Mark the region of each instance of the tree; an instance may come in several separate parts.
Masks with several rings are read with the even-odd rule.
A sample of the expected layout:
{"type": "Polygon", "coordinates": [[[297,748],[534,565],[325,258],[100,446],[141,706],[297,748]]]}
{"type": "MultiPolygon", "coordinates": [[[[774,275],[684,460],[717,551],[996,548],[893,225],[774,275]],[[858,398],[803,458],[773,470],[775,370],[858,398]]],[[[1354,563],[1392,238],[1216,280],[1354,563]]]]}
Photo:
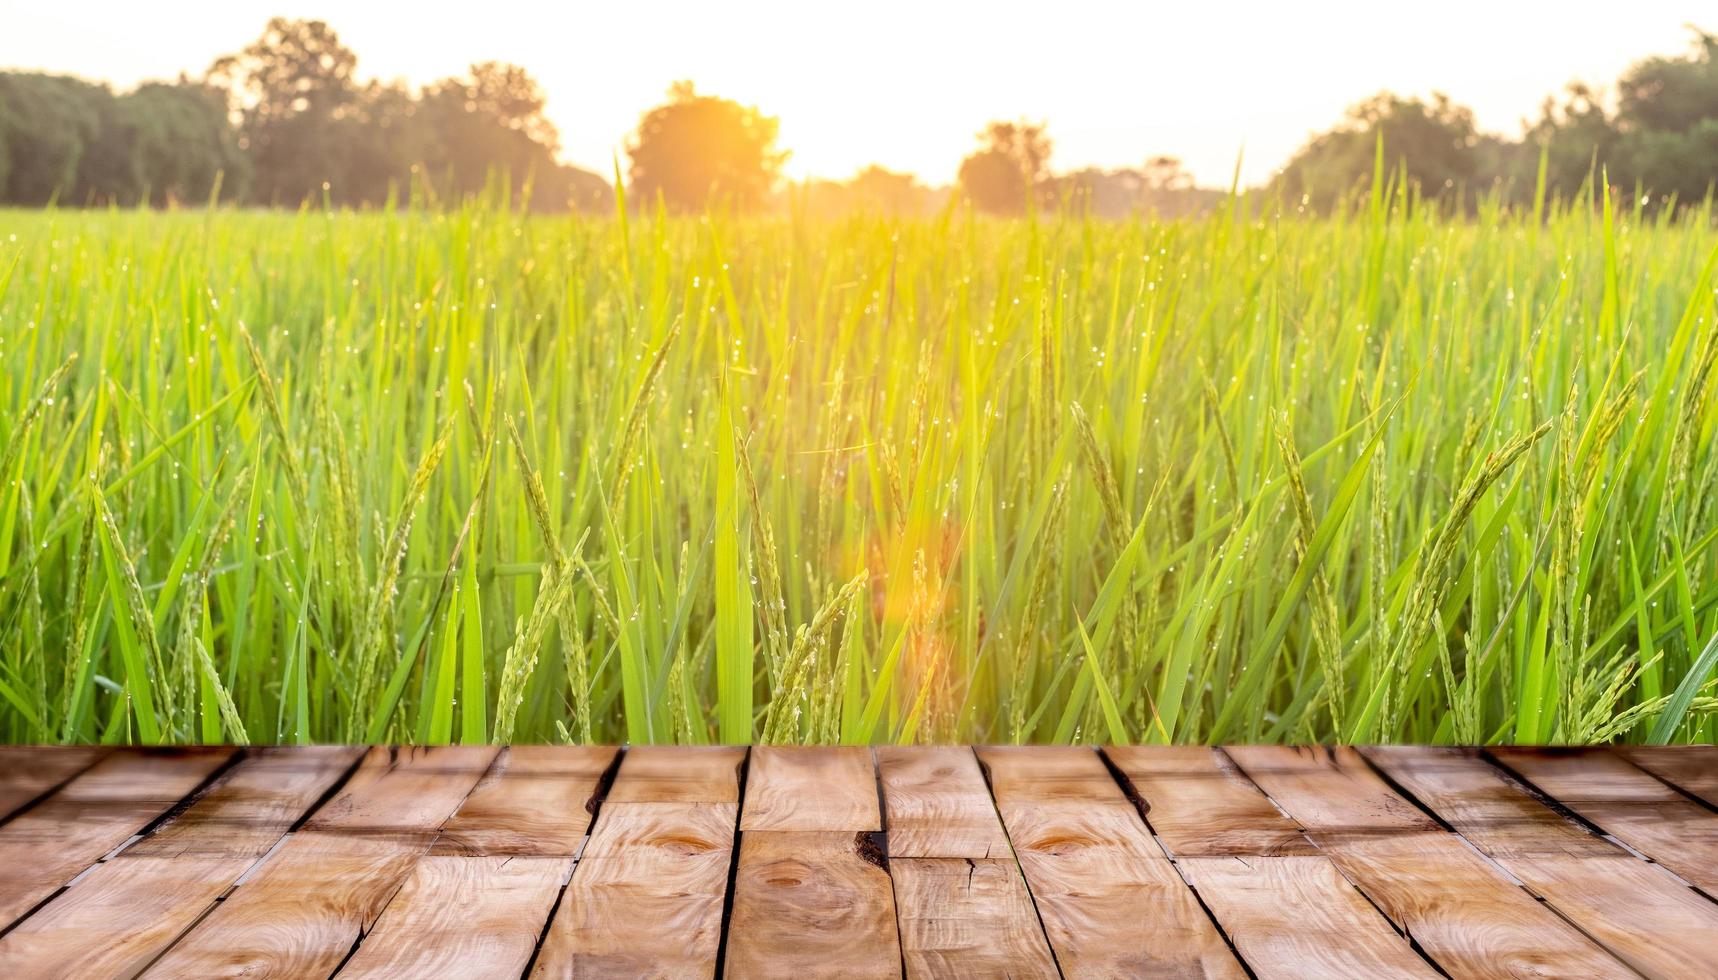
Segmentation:
{"type": "Polygon", "coordinates": [[[1718,180],[1718,35],[1696,30],[1692,53],[1682,58],[1653,57],[1636,63],[1619,79],[1614,126],[1619,135],[1618,157],[1624,176],[1657,195],[1675,195],[1684,201],[1697,200],[1713,190],[1718,180]]]}
{"type": "Polygon", "coordinates": [[[219,180],[223,196],[231,199],[242,193],[248,182],[248,163],[238,146],[237,135],[229,123],[223,94],[205,85],[182,78],[176,83],[149,82],[119,99],[121,114],[129,133],[130,152],[135,163],[138,200],[166,202],[206,200],[219,180]]]}
{"type": "Polygon", "coordinates": [[[9,203],[38,207],[62,197],[69,203],[81,203],[78,183],[86,153],[99,137],[104,115],[98,101],[113,98],[105,88],[67,77],[32,73],[0,73],[0,137],[7,149],[8,165],[3,197],[9,203]]]}
{"type": "Polygon", "coordinates": [[[1048,164],[1053,146],[1042,124],[997,121],[989,124],[978,136],[982,147],[963,161],[959,171],[959,183],[967,198],[982,211],[995,214],[1017,214],[1023,211],[1034,194],[1046,188],[1048,181],[1048,164]]]}
{"type": "Polygon", "coordinates": [[[911,174],[891,171],[874,164],[859,171],[847,185],[855,206],[870,212],[897,216],[920,213],[924,208],[927,192],[911,174]]]}
{"type": "Polygon", "coordinates": [[[254,197],[266,203],[292,203],[319,192],[325,182],[340,196],[345,195],[351,131],[340,123],[356,118],[360,91],[354,80],[357,57],[324,21],[272,18],[259,39],[237,54],[218,59],[207,72],[209,83],[229,93],[230,105],[239,117],[239,142],[252,161],[254,197]]]}
{"type": "Polygon", "coordinates": [[[422,161],[432,180],[441,182],[443,192],[468,195],[483,191],[492,173],[505,172],[510,178],[512,191],[520,190],[528,179],[556,181],[554,153],[559,136],[544,114],[545,99],[540,87],[521,67],[490,62],[473,65],[466,77],[446,79],[427,88],[423,93],[421,114],[426,136],[422,161]]]}
{"type": "Polygon", "coordinates": [[[734,101],[696,93],[691,82],[679,82],[670,88],[668,102],[645,113],[627,150],[630,158],[629,178],[633,194],[643,204],[659,196],[671,208],[684,211],[701,209],[714,199],[748,210],[761,204],[776,182],[788,154],[775,148],[780,121],[734,101]]]}
{"type": "Polygon", "coordinates": [[[1188,190],[1193,187],[1193,178],[1185,169],[1180,158],[1167,155],[1157,155],[1148,159],[1142,170],[1142,180],[1145,191],[1162,194],[1169,194],[1188,190]]]}
{"type": "Polygon", "coordinates": [[[1300,199],[1318,209],[1330,209],[1355,189],[1370,185],[1379,144],[1382,140],[1387,174],[1400,169],[1423,195],[1462,204],[1464,196],[1490,175],[1483,170],[1479,162],[1497,140],[1479,133],[1470,109],[1456,104],[1439,92],[1429,101],[1381,93],[1350,108],[1339,126],[1312,139],[1300,149],[1280,173],[1274,185],[1290,200],[1300,199]]]}
{"type": "Polygon", "coordinates": [[[402,83],[371,81],[358,90],[348,109],[328,122],[329,137],[337,141],[341,151],[334,163],[340,168],[324,179],[329,183],[329,197],[335,201],[351,204],[377,204],[385,201],[407,181],[413,164],[423,159],[427,137],[419,119],[420,103],[402,83]]]}
{"type": "MultiPolygon", "coordinates": [[[[564,165],[558,169],[559,179],[564,185],[564,194],[561,199],[572,210],[587,214],[612,214],[616,206],[614,189],[607,180],[595,173],[576,167],[564,165]]],[[[544,196],[545,204],[553,199],[544,196]]]]}
{"type": "Polygon", "coordinates": [[[1540,156],[1544,156],[1547,192],[1555,196],[1568,197],[1576,194],[1587,180],[1599,178],[1598,168],[1617,159],[1618,134],[1598,92],[1584,84],[1572,82],[1566,89],[1562,103],[1551,97],[1544,99],[1539,120],[1527,127],[1522,146],[1512,162],[1518,188],[1536,187],[1540,156]]]}

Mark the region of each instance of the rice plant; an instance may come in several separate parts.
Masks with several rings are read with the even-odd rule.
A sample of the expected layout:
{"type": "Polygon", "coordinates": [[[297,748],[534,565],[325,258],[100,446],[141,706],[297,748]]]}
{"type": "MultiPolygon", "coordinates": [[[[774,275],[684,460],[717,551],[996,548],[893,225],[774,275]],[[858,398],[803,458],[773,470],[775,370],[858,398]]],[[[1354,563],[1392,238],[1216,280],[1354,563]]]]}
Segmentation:
{"type": "Polygon", "coordinates": [[[496,197],[446,209],[0,212],[0,738],[39,742],[599,741],[654,742],[1713,741],[1718,660],[1717,235],[1709,206],[1680,216],[1616,208],[1607,195],[1453,219],[1385,185],[1327,219],[1241,199],[1202,219],[1105,223],[1069,213],[1001,223],[953,209],[933,219],[701,216],[542,217],[496,197]]]}

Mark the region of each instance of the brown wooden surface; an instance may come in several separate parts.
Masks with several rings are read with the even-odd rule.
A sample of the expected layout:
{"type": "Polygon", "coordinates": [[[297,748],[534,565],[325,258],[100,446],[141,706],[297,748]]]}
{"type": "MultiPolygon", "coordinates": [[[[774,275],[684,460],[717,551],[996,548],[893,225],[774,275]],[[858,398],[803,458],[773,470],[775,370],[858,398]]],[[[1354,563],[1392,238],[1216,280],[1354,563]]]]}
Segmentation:
{"type": "Polygon", "coordinates": [[[637,747],[627,751],[605,800],[601,803],[583,854],[545,936],[533,973],[537,977],[619,976],[706,978],[714,976],[739,808],[739,774],[747,756],[744,748],[691,748],[637,747]]]}
{"type": "Polygon", "coordinates": [[[911,978],[1009,977],[1014,978],[1057,977],[1056,965],[1027,888],[1014,858],[916,858],[890,859],[888,869],[892,879],[906,975],[911,978]]]}
{"type": "Polygon", "coordinates": [[[1597,749],[989,748],[495,748],[323,749],[0,749],[0,902],[0,977],[421,976],[474,977],[1085,977],[1194,976],[1709,977],[1718,939],[1712,794],[1718,787],[1718,748],[1597,749]]]}
{"type": "Polygon", "coordinates": [[[1054,959],[976,757],[970,747],[951,747],[879,747],[876,751],[887,826],[888,872],[892,881],[905,971],[908,977],[1056,977],[1054,959]]]}
{"type": "Polygon", "coordinates": [[[344,787],[172,947],[145,975],[156,977],[330,975],[372,925],[434,839],[435,834],[494,761],[496,749],[483,747],[449,747],[426,749],[372,749],[344,787]]]}
{"type": "Polygon", "coordinates": [[[986,748],[978,752],[989,772],[994,796],[1061,968],[1068,975],[1103,977],[1138,976],[1245,976],[1242,967],[1094,750],[1082,748],[986,748]]]}
{"type": "Polygon", "coordinates": [[[1439,976],[1322,855],[1253,857],[1237,856],[1182,858],[1181,867],[1244,961],[1258,977],[1401,977],[1434,978],[1439,976]]]}
{"type": "Polygon", "coordinates": [[[1224,750],[1271,799],[1294,817],[1338,869],[1450,976],[1460,979],[1535,976],[1628,977],[1633,972],[1508,878],[1496,866],[1389,787],[1352,749],[1300,749],[1280,747],[1234,747],[1224,750]]]}
{"type": "Polygon", "coordinates": [[[440,831],[429,856],[423,857],[339,975],[366,977],[521,975],[534,955],[541,930],[571,873],[583,845],[601,781],[618,754],[615,748],[518,747],[506,748],[440,831]]]}
{"type": "Polygon", "coordinates": [[[0,746],[0,822],[4,820],[89,767],[110,751],[98,746],[42,747],[38,746],[0,746]]]}
{"type": "Polygon", "coordinates": [[[1618,750],[1627,758],[1645,770],[1674,785],[1684,792],[1703,801],[1710,806],[1718,809],[1718,746],[1631,746],[1618,750]]]}
{"type": "Polygon", "coordinates": [[[740,831],[880,831],[882,827],[872,753],[868,748],[854,746],[830,748],[759,746],[751,752],[740,831]]]}
{"type": "Polygon", "coordinates": [[[737,978],[777,977],[882,978],[901,976],[901,956],[891,880],[880,855],[863,833],[834,831],[743,831],[730,927],[726,976],[737,978]]]}
{"type": "Polygon", "coordinates": [[[234,755],[230,749],[122,749],[111,753],[46,798],[0,827],[0,928],[15,921],[191,794],[234,755]]]}
{"type": "Polygon", "coordinates": [[[1504,773],[1471,750],[1395,747],[1365,750],[1368,757],[1475,846],[1631,966],[1651,976],[1705,978],[1712,976],[1710,959],[1689,952],[1718,949],[1718,906],[1657,866],[1649,864],[1544,805],[1504,773]]]}
{"type": "Polygon", "coordinates": [[[320,747],[294,750],[259,750],[237,764],[180,812],[110,860],[102,863],[0,940],[0,977],[134,976],[183,933],[345,775],[362,751],[358,749],[320,747]]]}
{"type": "Polygon", "coordinates": [[[1718,895],[1718,813],[1693,800],[1618,755],[1604,750],[1515,748],[1492,751],[1494,758],[1545,794],[1605,832],[1711,894],[1718,895]]]}
{"type": "Polygon", "coordinates": [[[1135,747],[1110,747],[1103,751],[1126,779],[1151,828],[1173,857],[1309,855],[1317,852],[1296,823],[1281,812],[1217,750],[1205,747],[1135,747]]]}
{"type": "Polygon", "coordinates": [[[1151,828],[1241,956],[1257,976],[1374,976],[1433,977],[1437,975],[1298,828],[1217,749],[1202,747],[1119,747],[1104,750],[1151,828]]]}
{"type": "Polygon", "coordinates": [[[892,884],[880,835],[883,826],[872,750],[862,747],[814,748],[760,746],[752,750],[740,822],[741,838],[728,939],[726,975],[736,977],[900,977],[902,963],[892,884]]]}
{"type": "Polygon", "coordinates": [[[521,746],[505,749],[492,768],[444,826],[434,845],[434,853],[479,856],[576,856],[589,827],[593,801],[600,781],[617,758],[617,750],[610,747],[575,748],[571,747],[521,746]]]}
{"type": "Polygon", "coordinates": [[[431,855],[420,860],[412,874],[339,975],[362,978],[520,976],[535,950],[542,922],[546,919],[575,860],[571,857],[431,855]]]}
{"type": "Polygon", "coordinates": [[[1007,839],[976,758],[970,747],[880,747],[875,750],[883,789],[890,858],[1012,858],[1007,839]]]}

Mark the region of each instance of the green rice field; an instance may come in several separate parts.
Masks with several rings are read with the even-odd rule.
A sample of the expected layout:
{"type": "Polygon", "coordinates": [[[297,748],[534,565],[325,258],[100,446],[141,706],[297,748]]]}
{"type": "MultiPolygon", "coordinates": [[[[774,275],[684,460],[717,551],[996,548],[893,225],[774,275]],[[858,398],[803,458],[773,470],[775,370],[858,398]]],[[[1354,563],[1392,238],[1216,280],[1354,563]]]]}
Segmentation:
{"type": "Polygon", "coordinates": [[[953,210],[931,219],[622,215],[543,218],[496,199],[449,211],[0,211],[0,740],[19,742],[1480,742],[1713,741],[1718,734],[1718,397],[1718,231],[1710,206],[1672,217],[1591,200],[1447,218],[1402,191],[1381,191],[1326,219],[1253,200],[1198,219],[1112,223],[1059,214],[1005,223],[953,210]]]}

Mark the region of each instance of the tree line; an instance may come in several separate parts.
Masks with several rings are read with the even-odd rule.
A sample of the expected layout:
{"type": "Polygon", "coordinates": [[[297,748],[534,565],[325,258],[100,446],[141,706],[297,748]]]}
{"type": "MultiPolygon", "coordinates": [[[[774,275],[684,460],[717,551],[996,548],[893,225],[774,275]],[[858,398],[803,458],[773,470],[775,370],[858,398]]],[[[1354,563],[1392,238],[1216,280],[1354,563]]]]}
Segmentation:
{"type": "Polygon", "coordinates": [[[401,83],[356,80],[357,57],[325,22],[276,18],[245,50],[217,59],[201,77],[145,84],[126,94],[70,77],[30,73],[0,73],[0,202],[19,205],[132,205],[211,200],[287,206],[312,198],[346,205],[376,205],[400,194],[421,193],[453,198],[484,191],[499,178],[543,208],[611,208],[613,196],[607,180],[557,161],[558,134],[544,114],[546,99],[541,87],[521,67],[493,62],[474,64],[464,76],[442,79],[413,92],[401,83]]]}
{"type": "Polygon", "coordinates": [[[1369,184],[1383,145],[1385,166],[1418,187],[1421,194],[1466,209],[1490,194],[1510,204],[1530,203],[1540,195],[1569,198],[1603,179],[1640,203],[1700,203],[1718,186],[1718,35],[1695,29],[1691,49],[1681,56],[1654,56],[1633,63],[1616,81],[1611,98],[1583,83],[1571,83],[1561,95],[1547,97],[1517,140],[1478,131],[1472,111],[1439,94],[1422,100],[1381,93],[1350,108],[1340,125],[1311,139],[1283,169],[1272,185],[1286,198],[1322,211],[1369,184]]]}
{"type": "MultiPolygon", "coordinates": [[[[607,211],[614,206],[613,188],[601,176],[558,162],[559,135],[545,115],[545,92],[522,67],[489,61],[414,91],[400,82],[358,81],[356,56],[324,21],[275,18],[252,45],[214,61],[201,76],[146,83],[125,94],[69,76],[0,72],[0,205],[131,205],[215,201],[293,207],[308,199],[353,206],[379,205],[404,195],[450,200],[499,190],[541,209],[607,211]]],[[[1382,93],[1352,107],[1335,127],[1308,140],[1264,189],[1287,205],[1325,211],[1365,189],[1381,164],[1430,199],[1467,209],[1488,195],[1509,203],[1576,194],[1602,171],[1612,185],[1657,201],[1699,201],[1718,183],[1718,36],[1697,30],[1688,53],[1643,59],[1624,71],[1611,100],[1582,83],[1547,101],[1517,139],[1479,132],[1472,111],[1436,93],[1427,100],[1382,93]]],[[[627,195],[639,205],[693,211],[716,204],[743,210],[784,206],[820,212],[926,213],[958,196],[980,210],[1001,215],[1072,205],[1103,216],[1188,214],[1211,207],[1224,193],[1196,187],[1176,158],[1156,155],[1137,167],[1053,172],[1053,145],[1043,122],[997,121],[983,129],[953,188],[925,187],[911,175],[870,166],[848,181],[817,180],[784,187],[778,119],[681,82],[643,116],[628,145],[627,195]]]]}

